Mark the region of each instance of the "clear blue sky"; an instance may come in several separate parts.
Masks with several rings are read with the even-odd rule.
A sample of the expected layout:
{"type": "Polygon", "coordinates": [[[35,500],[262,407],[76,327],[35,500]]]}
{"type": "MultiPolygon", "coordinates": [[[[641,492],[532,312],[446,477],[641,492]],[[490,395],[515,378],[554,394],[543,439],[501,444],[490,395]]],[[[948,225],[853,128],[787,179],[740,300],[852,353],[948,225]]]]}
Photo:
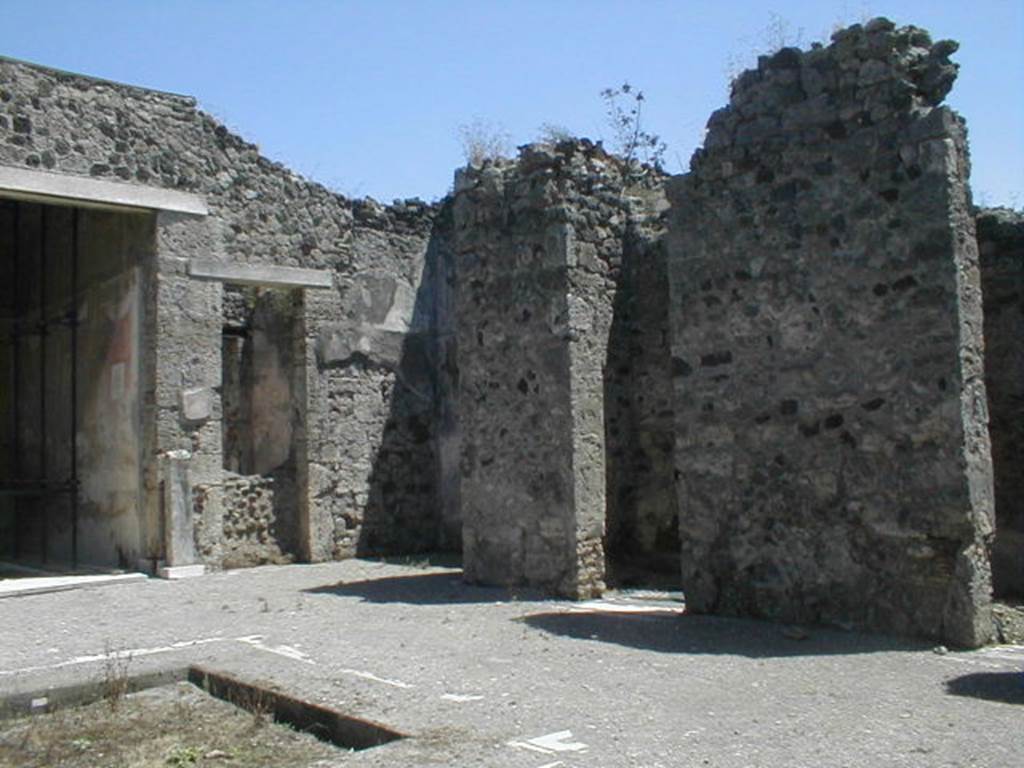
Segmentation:
{"type": "Polygon", "coordinates": [[[541,123],[555,123],[583,136],[608,139],[599,90],[629,80],[647,95],[647,127],[668,142],[667,167],[674,172],[682,171],[701,139],[707,116],[727,101],[729,77],[779,38],[803,44],[825,39],[835,26],[880,15],[927,28],[935,37],[960,40],[961,76],[948,101],[967,118],[970,132],[975,196],[981,203],[1024,206],[1024,2],[1018,0],[845,1],[643,0],[248,0],[0,0],[0,54],[123,82],[196,96],[201,106],[276,160],[334,189],[353,196],[438,198],[448,190],[454,169],[463,162],[457,127],[479,118],[505,129],[515,145],[534,139],[541,123]]]}

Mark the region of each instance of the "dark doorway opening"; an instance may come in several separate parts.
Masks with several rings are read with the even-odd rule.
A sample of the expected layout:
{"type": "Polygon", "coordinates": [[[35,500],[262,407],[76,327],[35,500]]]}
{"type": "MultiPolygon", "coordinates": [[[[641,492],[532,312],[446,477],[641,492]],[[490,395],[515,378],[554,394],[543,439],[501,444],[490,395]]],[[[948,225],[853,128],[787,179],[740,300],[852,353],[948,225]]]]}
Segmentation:
{"type": "Polygon", "coordinates": [[[16,200],[0,200],[0,369],[0,411],[6,423],[0,443],[0,558],[52,568],[133,565],[141,554],[143,537],[141,484],[140,354],[143,329],[140,267],[154,249],[154,220],[151,215],[48,205],[16,200]]]}
{"type": "Polygon", "coordinates": [[[674,469],[674,420],[668,318],[669,303],[666,256],[662,244],[638,237],[627,239],[623,270],[615,296],[604,378],[604,402],[606,449],[606,581],[611,587],[678,590],[680,582],[680,545],[674,469]]]}
{"type": "Polygon", "coordinates": [[[225,568],[293,561],[298,554],[301,529],[300,451],[305,427],[305,400],[301,381],[305,373],[302,291],[225,285],[222,367],[225,568]]]}

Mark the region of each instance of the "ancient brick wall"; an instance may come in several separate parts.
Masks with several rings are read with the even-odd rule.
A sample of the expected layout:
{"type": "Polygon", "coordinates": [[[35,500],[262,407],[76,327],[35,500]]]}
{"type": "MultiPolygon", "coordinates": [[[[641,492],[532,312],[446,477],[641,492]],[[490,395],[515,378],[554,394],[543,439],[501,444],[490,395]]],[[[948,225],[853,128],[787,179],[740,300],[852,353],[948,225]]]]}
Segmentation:
{"type": "Polygon", "coordinates": [[[872,627],[976,646],[990,633],[986,547],[992,524],[991,478],[982,372],[981,301],[974,228],[966,197],[967,164],[963,121],[941,103],[957,72],[948,59],[956,44],[931,41],[923,30],[876,21],[837,33],[827,48],[781,50],[736,80],[729,106],[711,116],[704,148],[694,156],[691,173],[672,184],[670,266],[683,584],[690,609],[872,627]]]}
{"type": "Polygon", "coordinates": [[[257,149],[196,108],[191,98],[119,85],[0,58],[0,165],[185,191],[203,196],[211,214],[205,218],[163,212],[157,216],[156,255],[145,261],[143,334],[147,340],[144,379],[145,484],[147,492],[148,545],[134,556],[156,557],[160,549],[159,482],[154,456],[172,450],[189,451],[192,483],[205,488],[201,531],[215,539],[197,542],[210,563],[219,563],[223,508],[219,498],[223,465],[220,391],[223,284],[197,280],[189,275],[190,259],[327,269],[336,277],[334,289],[304,291],[302,370],[293,392],[307,412],[296,436],[296,481],[302,522],[300,556],[317,560],[359,551],[383,551],[430,547],[437,507],[431,494],[436,482],[434,407],[408,393],[432,397],[432,328],[421,291],[436,209],[415,201],[388,207],[356,204],[262,157],[257,149]],[[338,337],[363,339],[370,348],[353,357],[338,354],[338,337]],[[182,402],[187,395],[207,404],[200,418],[184,419],[182,402]],[[422,514],[431,518],[402,527],[422,514]]]}
{"type": "Polygon", "coordinates": [[[1024,473],[1020,470],[1024,464],[1024,215],[1005,209],[982,210],[976,219],[984,303],[985,377],[989,408],[991,445],[995,486],[996,535],[992,552],[993,585],[997,594],[1024,596],[1024,473]]]}
{"type": "Polygon", "coordinates": [[[569,143],[552,148],[538,145],[524,148],[518,162],[467,169],[457,177],[454,205],[455,294],[458,386],[458,421],[462,452],[461,498],[465,573],[469,579],[490,583],[538,584],[568,595],[588,595],[603,589],[606,505],[627,497],[617,486],[627,483],[622,458],[627,452],[632,367],[620,360],[609,366],[609,343],[615,323],[616,297],[623,280],[623,261],[631,248],[643,255],[656,235],[642,223],[656,216],[660,179],[648,178],[628,192],[623,165],[590,143],[569,143]],[[606,412],[611,408],[613,429],[606,434],[606,412]],[[607,472],[606,454],[618,469],[618,474],[607,472]]]}

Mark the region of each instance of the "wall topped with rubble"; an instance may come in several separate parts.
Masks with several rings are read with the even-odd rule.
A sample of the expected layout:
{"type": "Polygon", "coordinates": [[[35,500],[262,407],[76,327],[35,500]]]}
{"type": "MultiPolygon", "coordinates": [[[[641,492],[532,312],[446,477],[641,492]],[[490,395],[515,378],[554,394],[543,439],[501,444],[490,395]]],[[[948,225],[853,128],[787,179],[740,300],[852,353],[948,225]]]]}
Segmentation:
{"type": "MultiPolygon", "coordinates": [[[[138,254],[145,279],[142,325],[144,358],[138,362],[144,405],[137,415],[143,432],[144,536],[141,545],[120,557],[128,563],[162,558],[165,510],[160,508],[158,455],[186,451],[190,481],[202,501],[203,519],[195,521],[196,547],[208,564],[220,565],[228,554],[223,537],[222,473],[236,458],[225,454],[223,435],[238,432],[224,417],[223,349],[243,332],[221,309],[234,281],[295,293],[287,317],[269,321],[281,331],[266,364],[291,344],[285,360],[292,407],[287,454],[294,535],[289,534],[288,556],[311,559],[434,548],[440,544],[436,472],[434,322],[431,309],[437,248],[434,221],[440,208],[413,199],[390,206],[348,200],[262,157],[257,149],[196,108],[194,100],[0,59],[0,165],[39,173],[196,194],[206,203],[209,216],[156,212],[156,254],[138,254]],[[315,271],[317,287],[281,284],[263,266],[315,271]],[[196,278],[197,263],[205,274],[222,274],[216,279],[196,278]]],[[[286,493],[278,476],[274,498],[286,493]]],[[[256,402],[282,407],[259,395],[256,402]]],[[[266,376],[256,385],[269,392],[266,376]]],[[[229,402],[228,417],[239,412],[229,402]]]]}
{"type": "MultiPolygon", "coordinates": [[[[964,120],[942,104],[956,77],[955,44],[878,19],[837,32],[828,46],[780,50],[735,80],[729,105],[714,113],[689,173],[675,177],[616,158],[586,139],[522,147],[516,160],[492,160],[457,171],[454,193],[439,203],[350,201],[269,161],[187,99],[0,59],[0,185],[5,221],[21,215],[18,188],[4,186],[12,168],[56,189],[54,177],[107,183],[105,189],[174,191],[201,201],[195,210],[131,209],[117,215],[146,216],[154,240],[132,257],[139,276],[137,376],[141,539],[122,559],[176,560],[179,551],[215,567],[461,548],[466,579],[488,584],[529,584],[574,597],[598,594],[609,584],[681,584],[691,610],[872,628],[976,646],[990,637],[991,549],[997,590],[1019,590],[1024,528],[1017,499],[1020,429],[1020,220],[1014,213],[983,213],[974,225],[964,120]]],[[[0,530],[13,530],[9,514],[0,507],[0,530]]]]}
{"type": "Polygon", "coordinates": [[[669,259],[684,592],[692,610],[855,625],[940,638],[966,645],[981,643],[990,634],[988,546],[992,531],[992,482],[983,369],[981,288],[973,220],[969,208],[964,122],[941,103],[957,70],[948,58],[957,45],[881,19],[839,32],[827,48],[781,50],[736,80],[729,106],[711,116],[705,148],[694,156],[691,173],[672,181],[669,259]]]}
{"type": "MultiPolygon", "coordinates": [[[[657,385],[645,393],[634,392],[653,369],[668,374],[668,347],[633,345],[633,361],[619,354],[620,336],[627,336],[615,311],[643,275],[658,271],[658,216],[665,204],[658,173],[631,181],[629,167],[589,142],[523,148],[518,161],[467,169],[457,177],[454,204],[455,315],[458,381],[457,413],[461,445],[461,490],[464,560],[467,578],[484,582],[539,584],[571,596],[600,593],[604,583],[606,519],[627,519],[620,527],[650,530],[636,535],[654,549],[658,529],[674,527],[665,441],[650,440],[661,453],[641,480],[628,463],[645,450],[639,434],[671,432],[667,396],[660,399],[657,385]],[[660,506],[650,503],[638,514],[636,483],[659,487],[665,495],[660,506]],[[629,409],[654,411],[647,419],[635,418],[629,409]]],[[[656,314],[660,295],[654,290],[646,299],[656,314]]]]}

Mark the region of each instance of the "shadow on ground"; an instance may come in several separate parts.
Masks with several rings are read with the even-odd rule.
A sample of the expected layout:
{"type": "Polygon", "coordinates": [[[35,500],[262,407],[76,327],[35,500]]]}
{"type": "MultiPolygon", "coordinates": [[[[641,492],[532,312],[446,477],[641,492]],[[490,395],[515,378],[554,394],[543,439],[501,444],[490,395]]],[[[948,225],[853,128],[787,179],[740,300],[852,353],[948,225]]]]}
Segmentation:
{"type": "Polygon", "coordinates": [[[653,652],[687,654],[730,654],[758,658],[859,654],[883,652],[930,652],[931,643],[817,627],[796,628],[757,620],[663,612],[666,602],[657,600],[650,601],[651,612],[644,612],[645,600],[636,601],[636,613],[608,612],[569,607],[579,604],[549,598],[539,591],[468,585],[462,581],[462,571],[452,570],[341,582],[305,589],[305,593],[357,598],[367,603],[430,605],[485,604],[524,602],[523,609],[537,608],[525,603],[543,602],[553,610],[527,614],[514,620],[535,629],[563,637],[609,643],[653,652]]]}
{"type": "Polygon", "coordinates": [[[758,658],[860,654],[882,652],[920,652],[929,650],[930,645],[904,639],[864,634],[820,627],[800,628],[754,620],[699,615],[584,612],[550,612],[527,615],[517,620],[533,628],[559,636],[614,644],[647,651],[686,654],[727,654],[758,658]]]}
{"type": "Polygon", "coordinates": [[[947,682],[946,687],[949,694],[997,702],[1013,704],[1024,704],[1024,672],[1016,671],[1007,671],[1003,672],[995,672],[975,673],[961,676],[947,682]]]}
{"type": "Polygon", "coordinates": [[[428,573],[406,576],[394,576],[350,582],[341,582],[303,590],[310,594],[327,594],[343,597],[356,597],[371,603],[401,603],[422,605],[494,603],[545,599],[542,593],[532,590],[472,586],[463,582],[461,571],[442,573],[428,573]]]}

